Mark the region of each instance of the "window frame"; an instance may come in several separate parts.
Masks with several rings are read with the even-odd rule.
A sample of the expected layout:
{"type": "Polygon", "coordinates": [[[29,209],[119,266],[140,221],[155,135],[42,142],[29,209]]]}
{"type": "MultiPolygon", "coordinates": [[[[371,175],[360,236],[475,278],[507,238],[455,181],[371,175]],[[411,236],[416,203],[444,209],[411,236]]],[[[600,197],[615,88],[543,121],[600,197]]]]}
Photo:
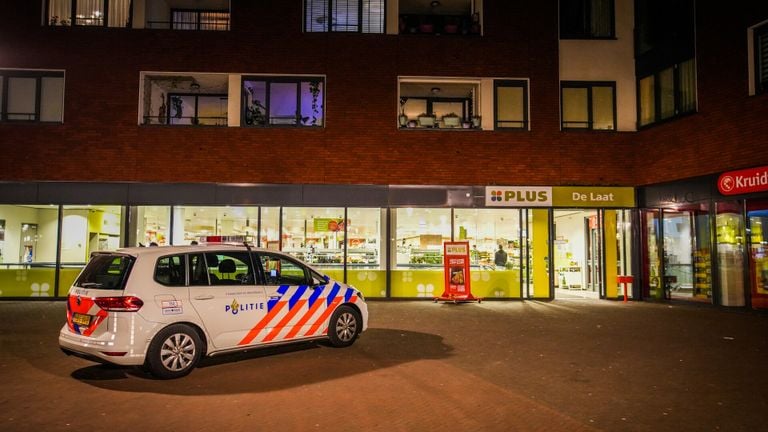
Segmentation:
{"type": "Polygon", "coordinates": [[[494,80],[493,94],[494,130],[529,130],[529,101],[528,80],[494,80]],[[502,87],[523,88],[523,116],[522,125],[518,127],[501,126],[501,123],[516,122],[517,120],[499,120],[498,97],[498,89],[502,87]]]}
{"type": "Polygon", "coordinates": [[[768,22],[764,22],[763,24],[756,26],[753,30],[753,37],[752,41],[753,45],[754,80],[754,91],[755,95],[768,93],[768,81],[764,82],[760,80],[762,71],[768,70],[768,54],[763,57],[760,52],[760,47],[758,42],[761,36],[768,39],[768,22]]]}
{"type": "Polygon", "coordinates": [[[167,107],[165,115],[165,122],[161,126],[172,126],[176,127],[181,126],[196,126],[227,127],[227,117],[219,117],[219,119],[223,119],[224,124],[200,124],[198,113],[199,113],[199,100],[201,97],[208,98],[215,98],[226,99],[228,102],[228,94],[221,94],[217,93],[213,94],[193,93],[185,92],[180,92],[178,93],[166,93],[166,100],[165,102],[167,107]],[[173,97],[194,97],[195,103],[193,116],[189,117],[191,124],[175,124],[171,122],[171,102],[173,97]]]}
{"type": "MultiPolygon", "coordinates": [[[[383,4],[383,11],[381,25],[382,33],[367,32],[363,32],[364,25],[363,22],[363,18],[364,2],[369,2],[372,0],[356,0],[358,4],[358,18],[357,31],[336,31],[332,29],[333,25],[332,19],[326,19],[326,25],[323,31],[313,31],[307,28],[307,14],[309,10],[308,5],[308,0],[303,0],[302,29],[302,33],[334,33],[369,34],[386,34],[387,26],[387,12],[388,0],[382,0],[383,4]]],[[[333,17],[333,0],[327,0],[326,17],[333,17]]]]}
{"type": "Polygon", "coordinates": [[[568,32],[564,32],[563,27],[563,20],[562,9],[559,5],[564,1],[571,2],[575,0],[562,0],[558,3],[559,37],[560,39],[571,40],[588,39],[603,40],[607,39],[609,40],[616,39],[616,13],[615,0],[609,0],[610,4],[610,34],[606,36],[595,36],[585,27],[591,27],[592,22],[591,18],[592,2],[595,0],[580,0],[582,3],[582,10],[583,16],[590,17],[590,21],[582,23],[584,25],[581,31],[568,32]]]}
{"type": "Polygon", "coordinates": [[[636,78],[636,107],[637,115],[636,122],[638,130],[644,129],[650,127],[680,118],[698,112],[698,80],[694,81],[694,90],[695,97],[692,109],[684,111],[682,109],[682,102],[681,75],[680,77],[681,65],[689,61],[694,61],[694,77],[697,69],[697,63],[695,58],[689,58],[659,69],[653,72],[636,78]],[[662,83],[661,74],[672,67],[673,72],[674,114],[666,118],[662,118],[662,102],[661,91],[662,83]],[[640,93],[640,82],[645,79],[652,76],[653,78],[653,92],[654,98],[653,105],[653,120],[646,124],[641,124],[642,100],[640,93]]]}
{"type": "MultiPolygon", "coordinates": [[[[230,10],[222,9],[205,9],[183,8],[171,8],[170,13],[169,30],[186,31],[229,31],[231,23],[231,14],[230,10]],[[201,16],[206,13],[227,14],[226,28],[219,28],[205,29],[201,28],[201,16]],[[176,28],[174,27],[177,23],[174,19],[176,13],[194,13],[196,17],[195,24],[194,22],[195,28],[191,29],[181,28],[176,28]]],[[[192,24],[190,23],[178,23],[184,25],[192,24]]],[[[219,26],[215,24],[217,28],[219,26]]]]}
{"type": "Polygon", "coordinates": [[[566,131],[584,130],[602,132],[617,132],[617,106],[616,81],[561,81],[560,90],[560,110],[561,130],[566,131]],[[564,97],[564,88],[583,88],[587,90],[587,128],[569,127],[566,126],[566,121],[564,117],[564,110],[565,104],[564,97]],[[597,87],[610,87],[612,90],[612,105],[613,127],[610,129],[594,129],[594,115],[593,94],[592,90],[597,87]]]}
{"type": "Polygon", "coordinates": [[[0,69],[0,96],[0,123],[31,123],[54,124],[62,124],[64,115],[64,99],[62,96],[61,105],[61,119],[57,121],[41,121],[42,101],[42,84],[43,78],[62,78],[62,95],[65,94],[65,71],[49,71],[0,69]],[[36,80],[35,89],[35,109],[34,113],[8,113],[8,101],[9,83],[11,78],[32,78],[36,80]],[[9,119],[8,114],[15,115],[32,115],[34,118],[26,119],[9,119]]]}
{"type": "Polygon", "coordinates": [[[241,78],[240,91],[241,89],[240,122],[241,127],[252,128],[286,128],[309,129],[321,129],[325,128],[325,108],[326,80],[325,76],[277,76],[243,75],[241,78]],[[292,83],[296,84],[297,91],[296,106],[296,124],[270,124],[270,115],[271,97],[270,85],[275,83],[292,83]],[[266,120],[263,125],[255,124],[248,124],[246,120],[247,98],[248,96],[245,87],[245,81],[260,81],[265,82],[266,90],[264,105],[266,120]],[[304,82],[319,82],[322,86],[321,96],[319,100],[320,111],[322,115],[319,119],[319,124],[302,124],[301,120],[300,109],[302,105],[301,92],[301,84],[304,82]]]}

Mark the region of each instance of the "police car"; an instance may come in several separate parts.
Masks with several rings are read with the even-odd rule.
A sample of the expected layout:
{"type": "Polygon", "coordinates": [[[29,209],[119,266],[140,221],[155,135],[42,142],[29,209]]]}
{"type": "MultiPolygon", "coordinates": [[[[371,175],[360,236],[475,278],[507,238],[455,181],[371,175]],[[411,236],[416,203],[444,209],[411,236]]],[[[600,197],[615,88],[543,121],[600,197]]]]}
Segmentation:
{"type": "Polygon", "coordinates": [[[248,245],[209,245],[194,246],[142,247],[120,249],[113,252],[95,252],[70,289],[67,302],[67,321],[59,333],[59,343],[63,352],[97,361],[129,366],[142,364],[155,376],[163,380],[187,375],[203,357],[263,346],[325,338],[335,347],[350,346],[367,326],[368,314],[363,295],[353,287],[333,280],[293,257],[276,251],[252,248],[248,245]]]}

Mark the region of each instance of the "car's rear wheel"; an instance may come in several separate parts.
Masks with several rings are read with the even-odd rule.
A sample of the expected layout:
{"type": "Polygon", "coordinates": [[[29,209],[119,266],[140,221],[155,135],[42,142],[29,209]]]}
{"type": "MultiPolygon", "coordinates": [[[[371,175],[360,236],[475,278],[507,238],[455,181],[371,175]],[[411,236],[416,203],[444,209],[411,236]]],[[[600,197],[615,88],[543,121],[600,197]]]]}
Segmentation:
{"type": "Polygon", "coordinates": [[[361,330],[362,320],[359,312],[350,306],[342,305],[337,308],[334,312],[329,323],[328,332],[328,336],[332,346],[339,347],[345,347],[351,345],[356,339],[361,330]]]}
{"type": "Polygon", "coordinates": [[[150,372],[156,377],[163,379],[170,379],[177,378],[187,375],[197,364],[200,358],[203,344],[201,338],[193,328],[182,324],[174,324],[163,329],[153,339],[150,345],[147,356],[147,365],[150,372]]]}

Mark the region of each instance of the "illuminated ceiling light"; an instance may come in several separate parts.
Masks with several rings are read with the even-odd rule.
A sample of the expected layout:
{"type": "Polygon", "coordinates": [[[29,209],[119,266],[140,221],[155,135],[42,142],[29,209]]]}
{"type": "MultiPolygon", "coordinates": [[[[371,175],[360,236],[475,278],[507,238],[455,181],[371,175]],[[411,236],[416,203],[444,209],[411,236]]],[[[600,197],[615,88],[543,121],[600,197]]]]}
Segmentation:
{"type": "Polygon", "coordinates": [[[441,5],[440,1],[435,0],[430,3],[431,7],[437,7],[441,5]]]}
{"type": "Polygon", "coordinates": [[[441,88],[439,87],[433,87],[432,86],[431,91],[433,94],[437,94],[441,92],[441,88]]]}

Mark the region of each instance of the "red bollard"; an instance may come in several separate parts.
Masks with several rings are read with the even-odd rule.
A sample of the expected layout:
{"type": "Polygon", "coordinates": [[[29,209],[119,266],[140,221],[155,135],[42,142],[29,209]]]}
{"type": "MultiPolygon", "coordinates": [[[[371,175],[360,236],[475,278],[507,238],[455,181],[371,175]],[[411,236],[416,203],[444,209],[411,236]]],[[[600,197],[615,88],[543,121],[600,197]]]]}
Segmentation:
{"type": "Polygon", "coordinates": [[[623,284],[623,293],[624,291],[623,301],[624,303],[628,302],[628,289],[627,285],[630,283],[633,283],[633,276],[620,275],[616,277],[619,284],[623,284]]]}

